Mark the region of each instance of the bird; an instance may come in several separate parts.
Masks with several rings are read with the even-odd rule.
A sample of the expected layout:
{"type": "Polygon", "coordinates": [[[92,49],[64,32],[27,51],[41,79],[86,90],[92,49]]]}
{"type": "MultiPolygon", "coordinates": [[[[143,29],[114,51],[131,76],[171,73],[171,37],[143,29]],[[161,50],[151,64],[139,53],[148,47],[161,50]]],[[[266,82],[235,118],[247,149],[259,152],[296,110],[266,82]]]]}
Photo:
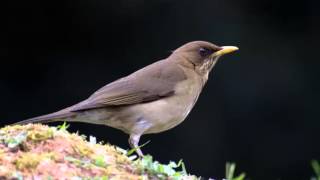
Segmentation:
{"type": "Polygon", "coordinates": [[[209,42],[203,41],[193,41],[187,43],[176,49],[165,59],[157,61],[129,75],[114,81],[106,85],[99,89],[86,99],[74,105],[53,113],[28,119],[15,123],[16,124],[41,123],[45,123],[58,121],[91,123],[100,125],[104,125],[121,130],[129,135],[129,145],[136,150],[137,155],[142,157],[143,153],[139,145],[140,137],[145,134],[153,134],[162,132],[171,129],[184,121],[194,106],[209,77],[210,72],[221,56],[238,50],[237,46],[219,46],[209,42]]]}

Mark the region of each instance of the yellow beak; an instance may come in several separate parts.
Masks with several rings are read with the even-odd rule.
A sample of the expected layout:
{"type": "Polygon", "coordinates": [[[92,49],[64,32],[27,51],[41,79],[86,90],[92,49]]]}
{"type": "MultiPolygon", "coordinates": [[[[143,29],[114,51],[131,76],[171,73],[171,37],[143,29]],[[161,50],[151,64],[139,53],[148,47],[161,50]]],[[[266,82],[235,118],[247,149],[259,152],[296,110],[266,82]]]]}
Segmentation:
{"type": "Polygon", "coordinates": [[[239,48],[235,46],[223,46],[221,47],[222,49],[212,54],[212,56],[217,57],[215,56],[220,56],[226,54],[239,50],[239,48]]]}

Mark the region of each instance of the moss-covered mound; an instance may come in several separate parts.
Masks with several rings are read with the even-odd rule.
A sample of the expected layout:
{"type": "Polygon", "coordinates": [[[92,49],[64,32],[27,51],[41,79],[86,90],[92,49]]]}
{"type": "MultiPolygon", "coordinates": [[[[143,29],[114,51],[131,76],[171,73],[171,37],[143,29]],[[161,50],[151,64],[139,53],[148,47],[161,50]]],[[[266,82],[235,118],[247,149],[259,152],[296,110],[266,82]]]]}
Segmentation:
{"type": "Polygon", "coordinates": [[[30,124],[22,126],[20,125],[8,126],[0,129],[0,179],[80,179],[99,179],[103,180],[110,179],[195,179],[198,179],[194,176],[187,175],[182,162],[178,163],[170,162],[167,166],[152,160],[152,156],[146,156],[142,158],[134,160],[134,156],[128,157],[126,151],[108,144],[96,143],[95,137],[90,137],[88,142],[84,136],[80,136],[75,133],[70,133],[66,131],[67,126],[64,124],[59,127],[53,127],[37,124],[30,124]],[[179,171],[176,169],[183,169],[179,171]]]}

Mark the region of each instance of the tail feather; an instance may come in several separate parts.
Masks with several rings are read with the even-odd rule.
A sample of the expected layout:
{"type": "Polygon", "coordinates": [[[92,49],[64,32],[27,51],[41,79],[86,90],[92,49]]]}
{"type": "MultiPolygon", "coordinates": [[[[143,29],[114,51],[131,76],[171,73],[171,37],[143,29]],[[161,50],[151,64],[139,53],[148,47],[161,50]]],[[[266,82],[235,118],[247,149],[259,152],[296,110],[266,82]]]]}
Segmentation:
{"type": "Polygon", "coordinates": [[[21,125],[31,123],[45,123],[59,121],[63,121],[68,119],[75,115],[75,113],[74,112],[66,111],[62,110],[54,113],[49,114],[36,117],[28,119],[21,121],[18,122],[13,124],[14,125],[21,125]]]}

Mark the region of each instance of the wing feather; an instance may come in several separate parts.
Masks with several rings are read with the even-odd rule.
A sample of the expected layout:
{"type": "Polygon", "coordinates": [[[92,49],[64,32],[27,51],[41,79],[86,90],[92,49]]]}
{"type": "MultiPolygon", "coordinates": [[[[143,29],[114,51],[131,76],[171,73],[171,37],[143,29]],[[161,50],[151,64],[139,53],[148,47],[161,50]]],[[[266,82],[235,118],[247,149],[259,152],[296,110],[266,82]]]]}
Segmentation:
{"type": "Polygon", "coordinates": [[[82,102],[77,106],[74,107],[72,111],[81,111],[91,109],[114,106],[118,106],[134,104],[148,102],[156,100],[165,97],[170,96],[174,93],[174,89],[177,83],[186,79],[186,77],[182,69],[178,65],[168,62],[164,60],[153,64],[146,67],[124,78],[118,80],[107,85],[103,87],[97,91],[91,96],[86,100],[82,102]]]}

